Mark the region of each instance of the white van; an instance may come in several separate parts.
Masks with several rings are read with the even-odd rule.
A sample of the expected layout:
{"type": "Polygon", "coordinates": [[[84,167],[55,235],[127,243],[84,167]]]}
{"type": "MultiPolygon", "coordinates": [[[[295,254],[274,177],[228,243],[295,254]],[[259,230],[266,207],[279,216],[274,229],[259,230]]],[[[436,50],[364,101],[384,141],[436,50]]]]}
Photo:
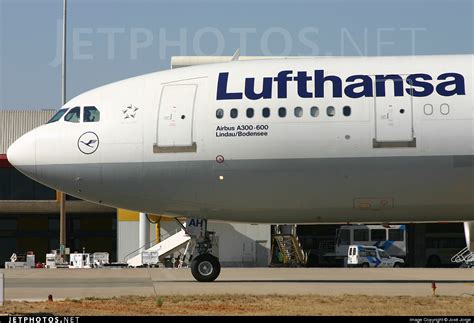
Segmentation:
{"type": "Polygon", "coordinates": [[[400,258],[390,256],[383,250],[379,248],[372,246],[354,245],[350,245],[348,250],[348,254],[347,263],[348,267],[400,267],[404,265],[404,260],[400,258]]]}

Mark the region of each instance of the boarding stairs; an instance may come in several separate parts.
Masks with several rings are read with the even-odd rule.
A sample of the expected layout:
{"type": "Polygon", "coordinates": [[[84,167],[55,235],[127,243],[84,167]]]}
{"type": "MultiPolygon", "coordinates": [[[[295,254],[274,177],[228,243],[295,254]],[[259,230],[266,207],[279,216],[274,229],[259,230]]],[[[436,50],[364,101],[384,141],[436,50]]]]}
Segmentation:
{"type": "Polygon", "coordinates": [[[468,248],[470,247],[466,247],[460,251],[451,258],[451,262],[460,264],[466,267],[474,267],[474,252],[473,252],[468,248]]]}
{"type": "Polygon", "coordinates": [[[306,265],[307,261],[307,254],[303,250],[300,242],[296,234],[296,226],[292,226],[295,227],[289,231],[291,232],[279,233],[273,235],[274,246],[277,245],[279,249],[282,254],[283,258],[283,265],[290,266],[302,266],[306,265]]]}
{"type": "Polygon", "coordinates": [[[183,257],[180,257],[180,262],[177,266],[181,268],[184,257],[191,248],[191,237],[186,233],[184,229],[181,229],[174,234],[167,237],[160,237],[159,241],[156,239],[148,244],[137,249],[125,256],[125,262],[131,267],[140,267],[144,265],[142,261],[142,252],[157,252],[159,261],[162,262],[164,258],[173,253],[185,247],[185,251],[183,257]]]}

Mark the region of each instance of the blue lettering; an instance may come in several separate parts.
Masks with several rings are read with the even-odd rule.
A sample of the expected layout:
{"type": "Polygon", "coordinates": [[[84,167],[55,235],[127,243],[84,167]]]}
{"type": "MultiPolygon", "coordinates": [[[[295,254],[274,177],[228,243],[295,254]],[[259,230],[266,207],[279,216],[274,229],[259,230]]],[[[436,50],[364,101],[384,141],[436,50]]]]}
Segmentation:
{"type": "Polygon", "coordinates": [[[293,72],[289,70],[285,70],[280,72],[279,72],[277,77],[273,78],[278,84],[278,98],[287,98],[287,81],[291,81],[291,77],[287,76],[293,72]]]}
{"type": "Polygon", "coordinates": [[[189,226],[192,227],[202,227],[203,225],[203,220],[201,219],[196,219],[192,218],[189,223],[189,226]]]}
{"type": "Polygon", "coordinates": [[[235,93],[228,93],[227,90],[229,72],[224,72],[226,73],[219,73],[217,89],[217,100],[225,100],[242,99],[242,93],[239,92],[235,93]]]}
{"type": "Polygon", "coordinates": [[[400,75],[396,75],[390,74],[392,75],[377,75],[375,76],[376,84],[376,96],[378,97],[382,97],[386,96],[386,90],[385,85],[387,80],[392,80],[394,84],[394,96],[398,97],[399,96],[403,96],[404,92],[403,91],[404,88],[403,81],[402,77],[400,75]]]}
{"type": "Polygon", "coordinates": [[[263,83],[262,90],[260,93],[256,93],[255,90],[255,78],[246,78],[245,81],[245,95],[248,99],[253,100],[264,99],[268,99],[272,97],[272,78],[270,77],[264,77],[263,79],[263,83]]]}
{"type": "Polygon", "coordinates": [[[453,79],[441,83],[436,87],[436,91],[442,96],[464,95],[466,94],[465,89],[465,81],[463,76],[457,73],[444,73],[439,76],[437,80],[445,80],[449,78],[453,78],[453,79]],[[449,86],[454,86],[454,89],[448,89],[449,86]]]}
{"type": "Polygon", "coordinates": [[[361,80],[361,82],[354,83],[349,85],[345,88],[344,92],[346,96],[351,98],[372,97],[373,95],[373,87],[372,80],[369,76],[365,75],[355,75],[347,78],[346,82],[354,82],[357,80],[361,80]],[[362,89],[358,91],[354,91],[358,88],[362,89]]]}
{"type": "Polygon", "coordinates": [[[431,76],[427,74],[413,74],[408,76],[406,80],[408,84],[412,86],[411,90],[410,88],[406,89],[406,92],[410,95],[414,96],[415,97],[424,97],[428,96],[432,94],[434,90],[434,88],[432,84],[428,82],[425,82],[424,81],[433,80],[431,76]],[[418,88],[422,88],[422,90],[416,89],[418,88]],[[425,80],[423,81],[422,81],[418,80],[420,79],[425,80]]]}
{"type": "Polygon", "coordinates": [[[296,82],[297,97],[304,98],[325,98],[325,87],[329,81],[332,86],[332,98],[340,98],[344,95],[349,98],[376,97],[394,96],[401,97],[407,94],[416,97],[426,97],[434,93],[447,97],[457,95],[466,95],[465,79],[463,75],[451,72],[442,74],[436,78],[439,82],[436,87],[431,83],[434,79],[431,75],[422,73],[407,75],[406,80],[399,74],[376,75],[373,77],[361,74],[347,77],[344,84],[340,77],[333,75],[325,75],[325,70],[314,70],[314,77],[308,75],[308,71],[300,71],[285,70],[278,72],[277,77],[263,77],[260,91],[256,90],[256,77],[245,77],[243,92],[228,92],[228,86],[229,72],[223,72],[218,74],[217,95],[217,100],[239,100],[244,97],[250,100],[271,99],[273,95],[273,83],[276,83],[277,97],[281,99],[288,99],[288,82],[296,82]],[[308,88],[308,84],[313,80],[314,93],[308,88]],[[387,84],[393,85],[393,90],[387,90],[387,84]]]}
{"type": "Polygon", "coordinates": [[[307,81],[311,81],[311,77],[307,75],[307,72],[298,72],[296,77],[294,77],[294,81],[297,81],[297,89],[299,97],[306,98],[310,98],[314,95],[312,93],[308,92],[307,87],[307,81]]]}
{"type": "Polygon", "coordinates": [[[327,80],[328,81],[332,82],[333,88],[333,96],[331,97],[342,97],[342,81],[339,77],[330,75],[328,76],[324,76],[324,70],[315,70],[315,97],[319,98],[323,98],[325,96],[324,91],[324,84],[327,80]]]}

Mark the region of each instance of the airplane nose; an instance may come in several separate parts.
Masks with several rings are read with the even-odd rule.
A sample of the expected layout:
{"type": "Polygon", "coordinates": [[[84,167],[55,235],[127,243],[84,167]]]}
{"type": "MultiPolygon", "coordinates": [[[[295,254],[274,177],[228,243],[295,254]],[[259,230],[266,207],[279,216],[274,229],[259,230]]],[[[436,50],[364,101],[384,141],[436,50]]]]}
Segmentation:
{"type": "Polygon", "coordinates": [[[32,175],[36,174],[36,135],[35,131],[31,131],[18,139],[8,148],[7,153],[7,159],[13,166],[26,175],[32,175]]]}

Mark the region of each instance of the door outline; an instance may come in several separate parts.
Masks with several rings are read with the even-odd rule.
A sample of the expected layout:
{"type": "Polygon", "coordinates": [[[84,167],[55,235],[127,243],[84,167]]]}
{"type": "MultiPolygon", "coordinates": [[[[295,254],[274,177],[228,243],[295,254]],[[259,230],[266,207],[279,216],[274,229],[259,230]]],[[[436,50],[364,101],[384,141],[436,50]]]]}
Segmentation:
{"type": "Polygon", "coordinates": [[[185,84],[164,84],[162,87],[160,97],[157,117],[155,142],[153,146],[153,153],[167,153],[190,152],[197,152],[197,147],[196,142],[193,141],[194,131],[194,113],[196,106],[196,101],[197,93],[199,88],[198,84],[190,83],[185,84]],[[161,112],[163,99],[163,95],[166,88],[177,87],[181,86],[195,86],[194,94],[192,102],[191,117],[190,128],[191,145],[187,146],[160,146],[158,143],[161,120],[161,112]]]}
{"type": "MultiPolygon", "coordinates": [[[[376,91],[377,85],[377,81],[374,75],[374,82],[373,80],[374,88],[374,94],[373,98],[374,110],[374,137],[372,141],[373,148],[404,148],[402,147],[412,148],[416,147],[416,139],[414,129],[414,119],[413,92],[413,87],[412,82],[406,80],[406,75],[400,75],[403,79],[403,91],[404,89],[403,95],[409,95],[410,109],[410,121],[411,140],[405,140],[383,141],[377,140],[377,135],[379,130],[378,119],[377,100],[376,91]],[[409,89],[411,94],[405,93],[405,83],[410,85],[409,89]]],[[[393,96],[394,99],[401,98],[393,96]]]]}

